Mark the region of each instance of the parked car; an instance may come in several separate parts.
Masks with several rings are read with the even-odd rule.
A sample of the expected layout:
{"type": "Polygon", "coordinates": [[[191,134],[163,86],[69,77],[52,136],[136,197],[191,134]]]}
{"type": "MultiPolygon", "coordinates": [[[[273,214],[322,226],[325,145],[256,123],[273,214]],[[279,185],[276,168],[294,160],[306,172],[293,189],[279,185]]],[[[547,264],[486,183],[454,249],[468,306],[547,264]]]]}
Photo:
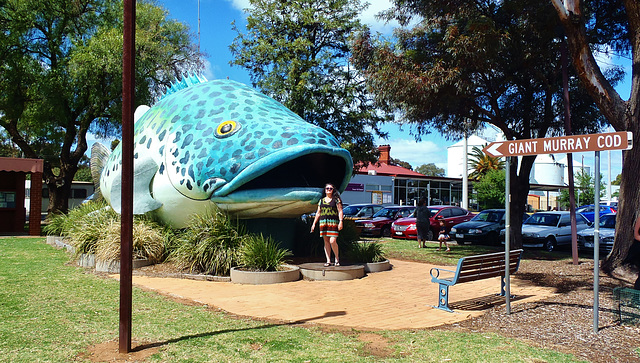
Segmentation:
{"type": "MultiPolygon", "coordinates": [[[[571,224],[569,211],[548,211],[546,212],[538,212],[529,217],[522,226],[523,247],[534,248],[543,248],[547,251],[552,251],[559,246],[571,244],[571,224]]],[[[577,231],[584,230],[590,226],[590,222],[580,213],[576,213],[576,223],[577,231]]]]}
{"type": "MultiPolygon", "coordinates": [[[[451,229],[449,233],[451,240],[455,240],[458,244],[473,243],[496,245],[500,245],[500,230],[505,227],[505,209],[488,209],[482,211],[477,214],[469,221],[454,225],[451,229]]],[[[529,216],[526,212],[523,216],[523,221],[527,220],[529,216]]]]}
{"type": "Polygon", "coordinates": [[[366,236],[383,236],[388,237],[391,233],[391,224],[396,220],[400,218],[407,217],[413,213],[416,208],[413,206],[387,206],[374,214],[372,219],[364,220],[357,220],[356,225],[360,231],[361,235],[366,236]]]}
{"type": "MultiPolygon", "coordinates": [[[[452,226],[472,219],[475,214],[465,209],[455,206],[439,205],[437,206],[428,206],[431,212],[430,225],[428,240],[434,240],[434,237],[439,233],[440,227],[439,222],[441,219],[444,221],[447,232],[449,231],[452,226]]],[[[399,219],[392,224],[391,229],[392,237],[403,239],[417,239],[416,219],[413,215],[407,218],[399,219]]]]}
{"type": "Polygon", "coordinates": [[[345,219],[357,220],[362,219],[368,219],[372,218],[374,214],[383,209],[383,205],[371,204],[353,204],[347,206],[343,208],[343,215],[345,219]]]}
{"type": "MultiPolygon", "coordinates": [[[[599,250],[607,254],[610,252],[613,246],[615,235],[616,213],[611,213],[600,216],[599,225],[599,233],[600,239],[599,246],[599,250]]],[[[594,249],[594,227],[590,227],[582,230],[577,233],[578,239],[578,244],[581,249],[593,251],[594,249]]]]}
{"type": "MultiPolygon", "coordinates": [[[[580,207],[576,209],[576,213],[580,213],[591,222],[593,223],[595,219],[595,205],[586,205],[580,207]]],[[[600,205],[600,217],[606,214],[617,213],[617,209],[612,206],[604,205],[600,205]]]]}

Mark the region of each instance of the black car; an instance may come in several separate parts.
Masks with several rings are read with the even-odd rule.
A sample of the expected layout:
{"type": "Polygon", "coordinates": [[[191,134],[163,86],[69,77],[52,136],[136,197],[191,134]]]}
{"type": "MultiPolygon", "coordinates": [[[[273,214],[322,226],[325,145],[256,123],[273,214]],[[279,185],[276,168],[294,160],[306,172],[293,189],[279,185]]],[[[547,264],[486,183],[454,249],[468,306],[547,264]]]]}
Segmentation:
{"type": "MultiPolygon", "coordinates": [[[[496,245],[500,245],[500,230],[505,227],[505,209],[488,209],[480,212],[469,221],[454,225],[449,233],[451,240],[455,240],[459,244],[467,244],[465,243],[496,245]]],[[[528,215],[523,215],[523,221],[527,219],[528,215]]]]}
{"type": "Polygon", "coordinates": [[[374,214],[383,209],[383,205],[371,204],[351,204],[343,207],[343,215],[345,219],[357,220],[364,219],[368,219],[372,218],[374,214]]]}

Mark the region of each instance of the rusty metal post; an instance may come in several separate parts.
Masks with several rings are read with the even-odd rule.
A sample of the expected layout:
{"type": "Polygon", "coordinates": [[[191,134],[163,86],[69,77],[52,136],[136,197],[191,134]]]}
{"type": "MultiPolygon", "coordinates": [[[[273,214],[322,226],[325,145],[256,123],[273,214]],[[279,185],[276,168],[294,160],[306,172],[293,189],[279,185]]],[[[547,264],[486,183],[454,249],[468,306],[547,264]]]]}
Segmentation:
{"type": "Polygon", "coordinates": [[[132,255],[133,199],[133,135],[134,113],[135,67],[135,12],[136,0],[124,0],[123,59],[123,78],[122,133],[122,148],[121,237],[120,284],[119,353],[127,353],[131,351],[132,300],[132,255]]]}

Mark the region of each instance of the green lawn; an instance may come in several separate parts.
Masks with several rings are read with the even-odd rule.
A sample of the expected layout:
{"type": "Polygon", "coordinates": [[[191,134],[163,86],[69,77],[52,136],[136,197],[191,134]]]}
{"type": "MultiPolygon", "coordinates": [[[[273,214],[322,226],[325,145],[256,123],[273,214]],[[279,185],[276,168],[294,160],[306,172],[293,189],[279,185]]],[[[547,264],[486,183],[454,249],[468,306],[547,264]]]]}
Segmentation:
{"type": "MultiPolygon", "coordinates": [[[[375,331],[366,333],[379,335],[387,344],[384,354],[369,349],[357,330],[341,331],[323,328],[308,328],[235,318],[202,306],[184,305],[154,293],[133,289],[133,338],[138,341],[157,345],[161,348],[148,361],[185,362],[243,361],[350,362],[386,361],[429,362],[449,361],[460,362],[576,362],[572,356],[548,350],[535,348],[521,342],[491,334],[444,332],[430,330],[375,331]]],[[[101,277],[70,264],[68,253],[45,244],[43,238],[0,238],[0,362],[52,362],[81,361],[80,355],[88,346],[118,339],[119,282],[101,277]]]]}

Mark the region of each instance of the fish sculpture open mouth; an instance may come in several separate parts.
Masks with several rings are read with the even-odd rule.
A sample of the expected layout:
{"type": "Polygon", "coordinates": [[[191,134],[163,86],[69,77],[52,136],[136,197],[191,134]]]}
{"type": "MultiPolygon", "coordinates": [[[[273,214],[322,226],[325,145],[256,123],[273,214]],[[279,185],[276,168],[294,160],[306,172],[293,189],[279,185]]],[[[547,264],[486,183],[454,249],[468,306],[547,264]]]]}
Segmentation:
{"type": "MultiPolygon", "coordinates": [[[[332,183],[340,192],[345,189],[352,175],[353,163],[350,155],[329,132],[306,122],[281,104],[249,87],[229,80],[208,81],[194,77],[183,80],[182,86],[175,85],[154,107],[143,107],[136,111],[134,159],[134,214],[154,213],[162,220],[174,226],[184,226],[191,215],[201,213],[213,204],[239,218],[289,218],[313,211],[326,183],[332,183]]],[[[116,211],[120,211],[121,189],[121,149],[119,145],[112,153],[97,143],[92,149],[92,173],[103,196],[116,211]]]]}

